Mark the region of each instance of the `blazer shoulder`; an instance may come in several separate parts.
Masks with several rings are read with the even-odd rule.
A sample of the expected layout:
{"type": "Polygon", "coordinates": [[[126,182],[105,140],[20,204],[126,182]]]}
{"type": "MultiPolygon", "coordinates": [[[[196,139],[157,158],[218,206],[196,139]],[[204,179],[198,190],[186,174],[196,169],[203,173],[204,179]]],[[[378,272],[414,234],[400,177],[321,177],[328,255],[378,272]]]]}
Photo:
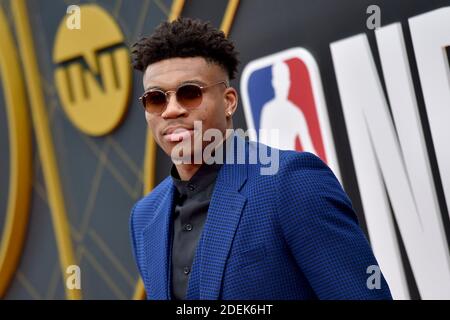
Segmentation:
{"type": "MultiPolygon", "coordinates": [[[[298,171],[299,170],[303,171],[308,170],[316,170],[318,169],[331,170],[319,157],[312,153],[308,152],[302,152],[291,150],[284,150],[269,146],[258,141],[250,141],[246,141],[248,153],[255,153],[259,156],[261,148],[263,153],[264,154],[269,154],[273,157],[277,157],[278,159],[279,165],[276,171],[273,171],[270,175],[276,175],[281,171],[282,175],[287,172],[294,170],[298,171]]],[[[259,167],[263,164],[259,163],[259,167]]]]}
{"type": "Polygon", "coordinates": [[[317,156],[309,152],[301,152],[286,150],[280,150],[280,166],[278,176],[279,182],[283,184],[287,180],[299,183],[303,186],[307,187],[308,185],[315,184],[330,184],[339,188],[343,188],[337,178],[329,166],[325,163],[317,156]]]}
{"type": "Polygon", "coordinates": [[[288,194],[292,195],[293,199],[304,200],[308,200],[314,202],[321,200],[330,199],[330,197],[337,198],[348,206],[352,207],[351,201],[337,178],[329,167],[317,156],[309,152],[284,151],[280,151],[280,168],[277,177],[278,194],[288,194]]]}
{"type": "Polygon", "coordinates": [[[143,230],[153,217],[158,207],[163,200],[163,196],[166,195],[171,185],[171,178],[167,177],[147,195],[138,201],[132,208],[129,220],[129,227],[132,249],[133,255],[137,264],[140,273],[143,279],[145,279],[145,265],[142,260],[142,243],[140,235],[143,230]]]}
{"type": "Polygon", "coordinates": [[[137,225],[142,225],[147,223],[151,219],[156,208],[160,205],[162,200],[164,196],[166,196],[168,191],[171,186],[171,178],[170,176],[165,179],[159,184],[150,192],[144,197],[137,201],[132,210],[130,218],[132,224],[137,225]]]}
{"type": "Polygon", "coordinates": [[[320,158],[312,153],[308,152],[301,152],[289,150],[280,150],[280,169],[285,171],[296,170],[331,170],[320,158]]]}

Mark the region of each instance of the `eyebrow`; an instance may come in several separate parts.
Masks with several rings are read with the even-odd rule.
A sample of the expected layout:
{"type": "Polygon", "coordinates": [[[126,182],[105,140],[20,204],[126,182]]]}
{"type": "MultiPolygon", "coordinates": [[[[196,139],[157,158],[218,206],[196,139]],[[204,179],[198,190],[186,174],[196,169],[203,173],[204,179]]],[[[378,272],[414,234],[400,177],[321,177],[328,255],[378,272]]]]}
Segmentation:
{"type": "MultiPolygon", "coordinates": [[[[171,89],[175,89],[174,90],[182,85],[191,83],[200,85],[201,86],[205,86],[206,84],[206,83],[200,80],[194,79],[190,79],[192,80],[186,80],[181,82],[176,86],[171,89]]],[[[150,86],[144,89],[145,91],[146,92],[153,89],[157,89],[160,90],[165,91],[167,90],[159,86],[150,86]]]]}

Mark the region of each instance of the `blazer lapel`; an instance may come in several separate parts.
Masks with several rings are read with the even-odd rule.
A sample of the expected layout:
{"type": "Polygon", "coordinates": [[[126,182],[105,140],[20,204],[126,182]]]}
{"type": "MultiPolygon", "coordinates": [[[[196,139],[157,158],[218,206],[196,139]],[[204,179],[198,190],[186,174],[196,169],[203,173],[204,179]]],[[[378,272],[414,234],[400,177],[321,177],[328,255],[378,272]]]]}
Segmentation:
{"type": "Polygon", "coordinates": [[[159,208],[156,210],[154,218],[150,222],[143,231],[143,238],[145,258],[146,259],[147,273],[150,285],[146,294],[153,300],[165,300],[170,299],[169,265],[171,226],[170,224],[173,204],[174,186],[170,183],[169,189],[159,208]]]}
{"type": "Polygon", "coordinates": [[[246,198],[238,192],[241,187],[244,183],[247,177],[247,166],[243,164],[224,164],[218,176],[208,212],[207,220],[206,220],[199,245],[200,250],[198,258],[193,268],[198,267],[200,272],[199,299],[206,299],[215,300],[219,298],[223,274],[225,266],[234,236],[240,220],[241,214],[246,202],[246,198]]]}

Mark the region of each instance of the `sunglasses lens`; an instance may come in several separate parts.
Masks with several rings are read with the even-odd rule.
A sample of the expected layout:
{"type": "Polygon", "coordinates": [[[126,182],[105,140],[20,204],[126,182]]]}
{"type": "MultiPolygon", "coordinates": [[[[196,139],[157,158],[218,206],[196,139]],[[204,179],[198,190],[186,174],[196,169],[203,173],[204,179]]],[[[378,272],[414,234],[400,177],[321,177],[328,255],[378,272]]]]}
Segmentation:
{"type": "Polygon", "coordinates": [[[198,106],[200,104],[202,97],[202,91],[200,87],[196,85],[192,84],[188,84],[182,86],[178,88],[177,93],[176,92],[178,102],[184,107],[190,108],[194,108],[198,106]]]}
{"type": "Polygon", "coordinates": [[[162,112],[166,104],[166,96],[163,92],[155,90],[156,91],[151,91],[147,93],[144,97],[144,104],[145,108],[148,112],[155,113],[162,112]]]}
{"type": "MultiPolygon", "coordinates": [[[[193,84],[186,84],[179,87],[176,92],[176,97],[178,102],[182,107],[189,108],[195,108],[199,106],[201,102],[202,98],[202,89],[200,86],[193,84]]],[[[154,113],[162,113],[168,103],[166,94],[162,91],[158,90],[148,91],[142,98],[142,101],[147,112],[154,113]]]]}

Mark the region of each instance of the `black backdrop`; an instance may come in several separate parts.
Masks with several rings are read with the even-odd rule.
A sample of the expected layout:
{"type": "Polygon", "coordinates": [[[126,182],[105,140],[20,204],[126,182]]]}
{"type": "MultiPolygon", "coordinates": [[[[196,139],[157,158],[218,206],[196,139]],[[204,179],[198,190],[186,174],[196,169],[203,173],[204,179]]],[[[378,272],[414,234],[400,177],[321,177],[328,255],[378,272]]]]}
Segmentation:
{"type": "MultiPolygon", "coordinates": [[[[449,239],[449,221],[435,158],[421,90],[409,31],[408,18],[442,7],[450,5],[449,0],[386,0],[382,1],[364,0],[305,0],[301,1],[245,0],[240,2],[229,36],[235,43],[240,54],[240,65],[238,78],[231,83],[239,91],[239,78],[245,65],[252,60],[293,47],[303,47],[310,51],[315,58],[319,66],[329,116],[344,187],[352,201],[361,225],[367,234],[367,231],[346,129],[329,45],[333,42],[364,32],[368,37],[379,75],[382,74],[373,30],[367,29],[366,22],[369,16],[366,12],[368,5],[378,5],[381,10],[381,27],[396,22],[401,22],[403,28],[419,110],[422,120],[429,153],[445,228],[449,239]]],[[[194,17],[210,21],[219,28],[227,1],[187,0],[182,16],[194,17]]],[[[420,299],[420,297],[403,244],[399,243],[412,299],[420,299]]],[[[170,164],[167,158],[159,151],[157,179],[161,180],[167,175],[170,164]]],[[[233,120],[235,128],[247,129],[241,102],[233,120]]],[[[396,224],[397,236],[402,241],[396,224]]]]}

